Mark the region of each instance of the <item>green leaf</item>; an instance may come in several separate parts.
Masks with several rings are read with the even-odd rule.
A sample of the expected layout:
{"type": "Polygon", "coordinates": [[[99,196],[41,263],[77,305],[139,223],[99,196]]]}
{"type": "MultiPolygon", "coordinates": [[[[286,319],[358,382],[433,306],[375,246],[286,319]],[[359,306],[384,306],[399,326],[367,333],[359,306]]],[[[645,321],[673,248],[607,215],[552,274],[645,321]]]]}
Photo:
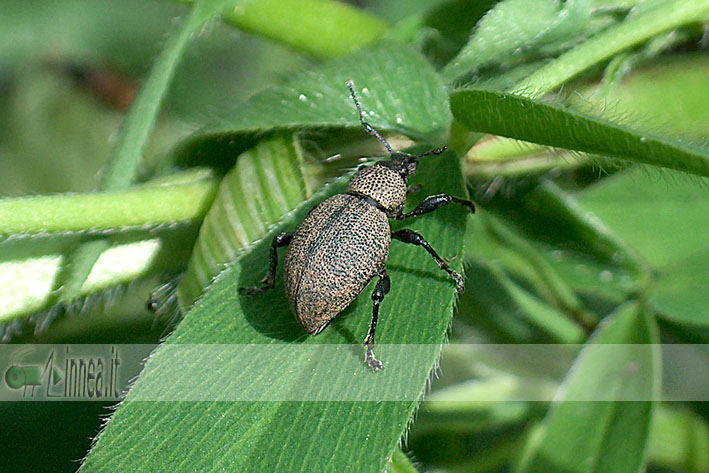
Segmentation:
{"type": "Polygon", "coordinates": [[[414,464],[408,456],[399,449],[395,449],[391,459],[385,471],[392,473],[419,473],[414,464]]]}
{"type": "Polygon", "coordinates": [[[473,131],[484,132],[541,144],[614,157],[683,171],[703,176],[709,176],[709,150],[658,137],[598,118],[516,95],[480,90],[468,90],[451,94],[451,106],[454,117],[473,131]]]}
{"type": "Polygon", "coordinates": [[[659,404],[654,416],[649,443],[648,454],[649,464],[662,466],[677,471],[683,471],[689,473],[702,473],[709,470],[709,426],[704,418],[689,409],[679,407],[676,403],[659,404]]]}
{"type": "Polygon", "coordinates": [[[669,134],[697,140],[706,139],[709,128],[709,96],[706,92],[706,83],[709,76],[709,56],[701,53],[692,53],[676,56],[662,56],[647,66],[635,69],[629,75],[607,87],[596,85],[580,90],[576,89],[567,96],[572,107],[587,107],[591,104],[599,109],[612,104],[613,114],[617,116],[631,116],[638,125],[648,129],[657,129],[669,134]]]}
{"type": "MultiPolygon", "coordinates": [[[[53,287],[59,273],[62,254],[73,249],[87,237],[83,234],[51,235],[13,238],[0,242],[0,298],[3,302],[0,308],[0,337],[5,341],[17,332],[13,327],[6,325],[24,316],[22,323],[26,325],[24,332],[35,330],[40,333],[45,321],[51,321],[53,317],[42,317],[38,312],[49,309],[57,304],[53,287]],[[28,314],[41,316],[27,318],[28,314]]],[[[114,300],[110,293],[97,294],[108,289],[132,283],[137,279],[183,269],[190,255],[198,228],[196,222],[184,222],[175,226],[134,230],[107,236],[109,248],[100,255],[78,295],[80,297],[96,296],[93,300],[114,300]]],[[[82,301],[72,301],[57,312],[71,314],[85,313],[82,301]]]]}
{"type": "Polygon", "coordinates": [[[427,55],[435,65],[442,67],[457,54],[460,49],[469,41],[472,30],[489,9],[495,5],[496,0],[446,0],[438,2],[418,20],[419,33],[424,35],[424,49],[427,55]]]}
{"type": "Polygon", "coordinates": [[[518,472],[605,473],[639,471],[643,468],[647,441],[654,404],[659,395],[660,356],[657,330],[649,313],[636,303],[628,303],[617,310],[582,351],[559,393],[559,401],[551,408],[540,435],[532,436],[518,472]]]}
{"type": "Polygon", "coordinates": [[[0,312],[0,323],[46,309],[58,302],[53,286],[62,278],[62,255],[73,251],[81,244],[99,244],[99,256],[92,268],[86,268],[87,278],[75,295],[83,297],[148,275],[185,267],[198,226],[211,204],[217,191],[217,183],[205,169],[180,173],[125,191],[73,194],[0,199],[0,298],[3,302],[0,312]]]}
{"type": "Polygon", "coordinates": [[[420,54],[400,45],[385,44],[367,49],[351,56],[328,63],[320,67],[299,73],[282,85],[270,88],[254,96],[239,106],[228,116],[197,131],[192,138],[183,144],[181,152],[186,154],[189,161],[198,158],[214,162],[214,155],[231,154],[242,151],[256,133],[273,129],[300,129],[304,127],[359,127],[358,117],[345,83],[348,78],[353,80],[370,123],[377,129],[398,132],[419,139],[438,141],[450,124],[450,112],[444,86],[431,66],[420,54]]]}
{"type": "Polygon", "coordinates": [[[577,40],[590,20],[592,2],[588,0],[569,0],[562,4],[551,0],[505,0],[500,2],[483,17],[469,41],[441,72],[445,81],[451,82],[463,75],[489,62],[507,62],[519,56],[523,51],[553,45],[560,47],[564,44],[577,40]]]}
{"type": "Polygon", "coordinates": [[[583,329],[572,321],[562,312],[553,306],[546,303],[534,294],[518,284],[510,278],[496,264],[490,264],[491,271],[509,297],[520,310],[528,322],[547,333],[556,341],[562,343],[580,343],[584,340],[586,335],[583,329]]]}
{"type": "MultiPolygon", "coordinates": [[[[288,308],[280,274],[275,289],[263,296],[240,296],[236,287],[256,283],[265,270],[271,235],[295,228],[312,206],[345,187],[345,179],[340,179],[297,209],[232,266],[222,272],[172,335],[152,356],[126,401],[118,408],[83,465],[83,471],[147,470],[170,471],[177,469],[249,471],[340,471],[381,472],[414,413],[445,338],[456,297],[455,287],[421,248],[393,243],[388,268],[393,287],[384,302],[377,334],[378,354],[387,366],[383,372],[371,373],[364,365],[361,344],[371,317],[371,286],[326,330],[316,337],[306,337],[288,308]],[[265,355],[251,360],[233,355],[259,349],[265,355]],[[246,401],[234,402],[229,396],[245,392],[246,401]],[[166,397],[177,402],[134,401],[166,397]],[[216,396],[205,402],[194,401],[210,395],[216,396]],[[228,349],[227,356],[209,356],[228,349]],[[342,343],[356,344],[339,349],[342,343]],[[390,402],[372,402],[381,398],[390,402]]],[[[448,207],[406,224],[426,237],[443,257],[460,255],[467,212],[457,207],[448,207]]],[[[423,183],[427,191],[465,195],[458,161],[451,153],[425,159],[412,182],[423,183]]],[[[463,261],[459,258],[451,263],[458,271],[463,261]]]]}
{"type": "Polygon", "coordinates": [[[650,7],[638,14],[630,17],[626,20],[595,35],[536,71],[516,86],[511,92],[531,97],[538,97],[553,90],[582,72],[622,51],[642,43],[666,31],[692,23],[700,23],[709,17],[709,2],[705,0],[671,0],[657,3],[656,7],[650,7]]]}
{"type": "Polygon", "coordinates": [[[706,299],[706,289],[709,285],[709,270],[706,263],[709,259],[705,236],[709,233],[709,193],[705,186],[674,174],[665,175],[663,179],[652,177],[637,170],[630,170],[611,177],[588,189],[580,195],[580,205],[602,220],[617,235],[638,251],[654,269],[655,278],[650,288],[649,298],[660,310],[662,314],[676,321],[707,326],[709,322],[709,310],[706,299]]]}
{"type": "Polygon", "coordinates": [[[245,248],[266,234],[269,228],[311,195],[302,173],[303,155],[297,136],[293,133],[261,141],[256,147],[240,155],[235,167],[225,176],[220,185],[218,194],[201,227],[199,236],[187,271],[182,278],[178,287],[178,294],[182,311],[188,309],[209,285],[214,277],[245,248]]]}

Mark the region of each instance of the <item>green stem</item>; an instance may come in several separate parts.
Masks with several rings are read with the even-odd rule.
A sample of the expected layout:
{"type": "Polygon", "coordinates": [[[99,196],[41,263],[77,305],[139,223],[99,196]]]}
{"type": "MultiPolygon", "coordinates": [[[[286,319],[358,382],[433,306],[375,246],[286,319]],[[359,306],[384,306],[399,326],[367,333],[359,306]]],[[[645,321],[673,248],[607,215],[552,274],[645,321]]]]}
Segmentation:
{"type": "Polygon", "coordinates": [[[627,49],[644,42],[661,33],[690,23],[704,21],[709,18],[709,2],[705,0],[675,0],[666,3],[662,6],[637,15],[587,40],[529,76],[514,88],[511,93],[524,95],[531,98],[538,97],[556,88],[587,69],[627,49]]]}
{"type": "Polygon", "coordinates": [[[217,191],[218,181],[215,179],[189,184],[170,186],[143,186],[124,191],[13,198],[0,199],[0,235],[114,230],[129,227],[152,226],[199,219],[205,215],[217,191]]]}
{"type": "Polygon", "coordinates": [[[347,4],[330,0],[248,0],[237,2],[223,13],[222,18],[224,22],[245,31],[265,37],[320,59],[344,56],[381,37],[388,29],[388,25],[381,20],[347,4]]]}
{"type": "MultiPolygon", "coordinates": [[[[119,132],[117,142],[103,169],[99,190],[104,191],[113,191],[126,189],[130,186],[139,164],[140,160],[177,67],[188,44],[195,34],[208,20],[223,10],[227,0],[201,0],[196,2],[186,20],[177,31],[168,38],[166,45],[157,59],[133,104],[119,132]]],[[[109,248],[108,242],[97,240],[80,246],[73,252],[65,256],[60,272],[62,279],[55,280],[55,289],[59,295],[58,300],[65,301],[77,297],[93,266],[101,254],[109,248]]]]}

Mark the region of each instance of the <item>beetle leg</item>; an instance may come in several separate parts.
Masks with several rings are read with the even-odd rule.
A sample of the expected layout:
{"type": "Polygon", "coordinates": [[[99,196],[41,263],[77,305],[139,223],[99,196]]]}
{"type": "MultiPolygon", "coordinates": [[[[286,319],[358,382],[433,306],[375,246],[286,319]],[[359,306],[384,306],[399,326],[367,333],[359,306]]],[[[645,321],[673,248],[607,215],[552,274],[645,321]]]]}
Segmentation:
{"type": "Polygon", "coordinates": [[[245,287],[240,288],[241,292],[252,295],[255,294],[262,294],[268,290],[273,289],[275,285],[275,275],[278,261],[277,248],[289,245],[291,242],[294,235],[294,231],[289,233],[282,233],[273,238],[270,250],[270,259],[268,271],[266,275],[261,281],[261,286],[245,287]]]}
{"type": "Polygon", "coordinates": [[[399,220],[417,216],[431,212],[452,202],[469,207],[471,212],[475,213],[475,205],[469,200],[459,198],[445,194],[439,194],[437,195],[429,196],[414,209],[410,212],[395,216],[395,219],[399,220]]]}
{"type": "Polygon", "coordinates": [[[464,278],[458,273],[450,269],[446,261],[442,259],[426,240],[425,240],[423,236],[409,229],[403,229],[391,233],[392,238],[397,239],[405,243],[413,244],[418,246],[422,246],[431,256],[437,263],[440,269],[448,273],[455,281],[458,291],[462,292],[464,288],[464,278]]]}
{"type": "Polygon", "coordinates": [[[366,363],[374,371],[380,370],[384,368],[383,364],[375,358],[373,351],[375,336],[375,332],[378,320],[379,310],[380,304],[390,289],[390,280],[386,270],[382,270],[379,274],[379,278],[374,291],[372,294],[373,306],[373,313],[369,331],[364,343],[366,347],[366,363]]]}

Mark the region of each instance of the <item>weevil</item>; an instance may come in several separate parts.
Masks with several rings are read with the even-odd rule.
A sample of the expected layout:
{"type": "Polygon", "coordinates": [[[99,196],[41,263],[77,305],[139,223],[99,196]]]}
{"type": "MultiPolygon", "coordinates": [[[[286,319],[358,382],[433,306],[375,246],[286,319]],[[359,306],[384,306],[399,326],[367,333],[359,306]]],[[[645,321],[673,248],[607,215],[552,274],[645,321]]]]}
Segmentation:
{"type": "Polygon", "coordinates": [[[437,148],[419,155],[393,150],[387,141],[367,122],[352,81],[346,83],[357,111],[362,128],[381,142],[389,154],[389,158],[359,169],[350,180],[345,193],[332,196],[311,210],[295,232],[281,233],[273,239],[270,249],[270,261],[267,273],[259,286],[239,288],[247,294],[260,294],[274,287],[279,247],[289,246],[285,262],[285,292],[297,319],[309,334],[317,335],[358,296],[375,277],[379,278],[372,294],[373,308],[369,331],[364,341],[366,349],[365,362],[374,371],[382,369],[384,365],[375,358],[373,350],[380,305],[390,289],[390,279],[385,268],[392,239],[423,247],[443,271],[453,279],[459,291],[463,290],[464,278],[448,266],[422,235],[408,229],[391,231],[389,219],[402,220],[431,212],[452,202],[466,206],[474,213],[475,207],[471,201],[445,194],[428,196],[411,212],[403,213],[407,194],[410,190],[407,179],[416,172],[420,157],[442,154],[447,148],[437,148]]]}

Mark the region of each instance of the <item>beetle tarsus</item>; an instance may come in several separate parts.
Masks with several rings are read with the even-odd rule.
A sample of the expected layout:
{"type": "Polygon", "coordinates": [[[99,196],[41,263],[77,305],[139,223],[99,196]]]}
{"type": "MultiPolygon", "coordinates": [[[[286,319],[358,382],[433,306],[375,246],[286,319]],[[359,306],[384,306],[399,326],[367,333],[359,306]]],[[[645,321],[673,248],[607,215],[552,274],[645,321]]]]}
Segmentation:
{"type": "Polygon", "coordinates": [[[457,291],[460,293],[464,292],[465,285],[465,281],[463,276],[455,271],[451,271],[449,274],[455,281],[457,287],[457,291]]]}
{"type": "Polygon", "coordinates": [[[366,345],[366,353],[365,360],[368,367],[375,372],[384,369],[383,363],[375,358],[373,351],[373,345],[366,345]]]}
{"type": "Polygon", "coordinates": [[[239,290],[242,293],[248,295],[259,295],[263,294],[270,289],[272,289],[270,287],[254,286],[250,286],[248,287],[240,287],[239,290]]]}

